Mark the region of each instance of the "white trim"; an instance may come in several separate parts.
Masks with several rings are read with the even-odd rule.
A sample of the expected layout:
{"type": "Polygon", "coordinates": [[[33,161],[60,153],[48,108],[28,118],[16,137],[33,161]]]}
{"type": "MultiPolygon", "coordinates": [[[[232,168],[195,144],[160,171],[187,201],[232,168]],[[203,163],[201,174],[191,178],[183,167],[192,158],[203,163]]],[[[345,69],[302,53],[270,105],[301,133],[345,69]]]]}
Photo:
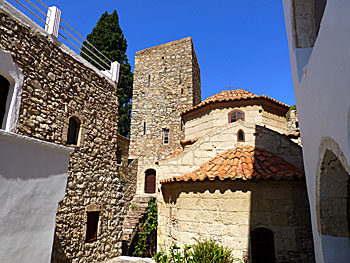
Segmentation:
{"type": "Polygon", "coordinates": [[[22,70],[18,67],[14,63],[12,58],[9,53],[4,51],[0,49],[0,74],[8,80],[10,84],[7,102],[4,120],[0,128],[4,129],[6,131],[11,132],[15,132],[17,125],[20,111],[20,107],[22,95],[22,88],[24,80],[24,76],[22,70]]]}

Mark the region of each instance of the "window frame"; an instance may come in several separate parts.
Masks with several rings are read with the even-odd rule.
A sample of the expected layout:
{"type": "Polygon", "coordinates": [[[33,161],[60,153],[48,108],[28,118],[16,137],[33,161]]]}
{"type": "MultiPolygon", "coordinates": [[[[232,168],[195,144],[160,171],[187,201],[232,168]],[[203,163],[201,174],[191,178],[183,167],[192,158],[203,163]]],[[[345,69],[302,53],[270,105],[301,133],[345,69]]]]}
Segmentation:
{"type": "Polygon", "coordinates": [[[237,132],[237,142],[245,142],[245,132],[241,129],[240,128],[237,132]],[[241,140],[240,141],[239,134],[242,133],[243,133],[243,139],[241,140]]]}
{"type": "Polygon", "coordinates": [[[170,141],[170,129],[168,128],[163,128],[162,137],[163,146],[164,145],[169,145],[170,141]],[[167,137],[167,142],[166,143],[166,139],[167,137]],[[166,135],[167,133],[167,136],[166,135]]]}
{"type": "Polygon", "coordinates": [[[243,111],[236,109],[233,110],[228,113],[228,122],[231,123],[238,121],[240,119],[236,119],[238,120],[232,122],[231,114],[232,115],[234,113],[240,113],[242,115],[242,119],[240,120],[245,121],[245,113],[243,111]]]}
{"type": "Polygon", "coordinates": [[[100,212],[101,211],[87,211],[86,214],[86,224],[85,239],[85,243],[90,243],[96,241],[98,237],[99,232],[100,212]],[[94,234],[91,236],[90,237],[91,234],[90,233],[94,234]],[[94,216],[95,216],[95,218],[91,218],[94,216]],[[96,218],[96,214],[97,216],[97,221],[96,218]],[[91,232],[91,228],[93,228],[92,230],[91,232]]]}
{"type": "MultiPolygon", "coordinates": [[[[10,89],[11,85],[9,81],[4,75],[0,74],[0,83],[3,82],[2,84],[4,84],[4,92],[5,90],[6,94],[0,94],[0,99],[1,99],[2,97],[4,103],[2,109],[0,107],[0,111],[2,110],[3,110],[3,114],[0,113],[0,128],[6,127],[5,126],[7,117],[9,102],[10,89]],[[1,116],[2,114],[3,116],[1,116]]],[[[0,93],[2,90],[2,88],[0,87],[1,88],[0,93]]],[[[2,101],[0,100],[0,104],[2,101]]]]}
{"type": "Polygon", "coordinates": [[[0,73],[10,84],[6,102],[6,107],[4,117],[2,123],[0,123],[0,129],[10,132],[15,132],[17,127],[18,121],[20,114],[20,110],[22,99],[22,90],[24,79],[23,71],[15,64],[10,54],[4,51],[0,47],[0,73]]]}
{"type": "Polygon", "coordinates": [[[82,122],[81,121],[78,117],[74,116],[72,116],[68,119],[68,123],[67,136],[66,141],[67,145],[71,145],[74,146],[74,145],[78,146],[80,141],[81,131],[82,122]],[[70,132],[72,132],[71,129],[73,128],[71,125],[71,120],[74,120],[77,126],[75,127],[74,127],[74,139],[71,139],[73,136],[70,132]]]}
{"type": "Polygon", "coordinates": [[[123,151],[122,147],[118,146],[117,145],[116,156],[117,159],[115,160],[117,161],[117,165],[122,165],[123,161],[123,151]]]}

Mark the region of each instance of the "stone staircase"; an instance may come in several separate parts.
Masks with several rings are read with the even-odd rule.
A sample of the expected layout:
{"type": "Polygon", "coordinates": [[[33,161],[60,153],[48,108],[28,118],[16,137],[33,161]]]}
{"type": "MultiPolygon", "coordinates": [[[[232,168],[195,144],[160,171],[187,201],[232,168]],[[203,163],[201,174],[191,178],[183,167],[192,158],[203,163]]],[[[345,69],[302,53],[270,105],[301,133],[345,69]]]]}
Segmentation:
{"type": "Polygon", "coordinates": [[[119,256],[121,257],[114,258],[110,260],[103,262],[106,263],[140,263],[154,263],[155,261],[150,258],[141,258],[135,257],[119,256]]]}
{"type": "Polygon", "coordinates": [[[146,211],[148,206],[149,197],[148,196],[144,196],[136,195],[132,200],[129,207],[128,211],[124,219],[122,240],[125,245],[126,243],[127,247],[129,247],[136,230],[137,227],[141,218],[142,218],[146,211]]]}

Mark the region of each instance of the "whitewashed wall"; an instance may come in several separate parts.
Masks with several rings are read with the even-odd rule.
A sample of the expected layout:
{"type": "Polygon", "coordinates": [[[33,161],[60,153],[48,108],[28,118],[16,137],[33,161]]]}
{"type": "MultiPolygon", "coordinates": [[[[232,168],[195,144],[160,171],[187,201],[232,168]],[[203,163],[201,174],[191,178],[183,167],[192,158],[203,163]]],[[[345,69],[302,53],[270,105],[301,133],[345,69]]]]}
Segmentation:
{"type": "Polygon", "coordinates": [[[321,149],[326,146],[321,144],[327,138],[337,143],[348,164],[350,159],[349,143],[350,85],[350,15],[350,0],[328,0],[317,39],[313,48],[295,49],[293,37],[294,33],[292,19],[292,0],[283,0],[286,26],[289,44],[291,64],[302,140],[304,161],[306,171],[308,191],[312,218],[316,260],[321,263],[335,262],[340,263],[350,262],[350,238],[327,236],[321,236],[318,230],[317,211],[316,207],[317,197],[317,190],[316,183],[321,149]]]}
{"type": "Polygon", "coordinates": [[[70,148],[65,147],[10,133],[0,130],[0,202],[1,206],[0,213],[0,261],[8,263],[17,263],[21,262],[30,263],[46,263],[50,262],[55,226],[55,219],[58,203],[64,196],[66,187],[70,148]]]}

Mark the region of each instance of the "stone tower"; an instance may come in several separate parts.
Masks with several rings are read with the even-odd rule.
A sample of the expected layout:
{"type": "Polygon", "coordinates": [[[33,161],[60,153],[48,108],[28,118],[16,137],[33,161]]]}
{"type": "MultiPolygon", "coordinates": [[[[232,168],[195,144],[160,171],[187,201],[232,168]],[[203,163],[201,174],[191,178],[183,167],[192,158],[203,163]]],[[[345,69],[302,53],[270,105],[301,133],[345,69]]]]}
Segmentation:
{"type": "Polygon", "coordinates": [[[131,141],[129,154],[130,158],[138,158],[138,173],[137,194],[145,193],[145,174],[147,169],[152,169],[156,171],[156,162],[170,156],[173,152],[181,147],[179,141],[184,138],[184,133],[180,115],[181,112],[200,103],[201,99],[201,94],[200,71],[193,45],[191,37],[182,39],[136,52],[135,61],[134,81],[133,94],[133,106],[131,126],[131,141]]]}

